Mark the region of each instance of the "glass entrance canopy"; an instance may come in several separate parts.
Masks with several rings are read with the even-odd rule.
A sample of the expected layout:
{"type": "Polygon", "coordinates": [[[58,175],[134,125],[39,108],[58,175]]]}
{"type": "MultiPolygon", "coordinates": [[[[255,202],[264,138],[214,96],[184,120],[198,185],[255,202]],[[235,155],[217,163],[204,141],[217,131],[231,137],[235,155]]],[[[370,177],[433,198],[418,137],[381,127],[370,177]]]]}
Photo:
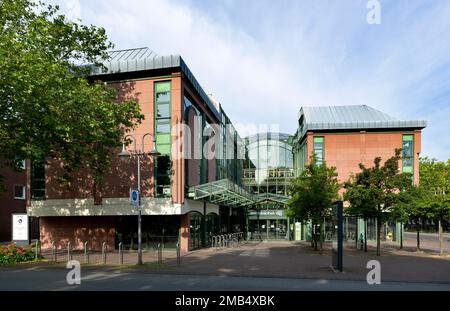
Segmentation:
{"type": "Polygon", "coordinates": [[[231,181],[227,179],[223,179],[216,181],[207,183],[195,186],[189,188],[189,197],[195,200],[205,200],[210,203],[231,206],[236,207],[249,205],[257,202],[257,198],[253,195],[252,195],[241,187],[231,181]]]}

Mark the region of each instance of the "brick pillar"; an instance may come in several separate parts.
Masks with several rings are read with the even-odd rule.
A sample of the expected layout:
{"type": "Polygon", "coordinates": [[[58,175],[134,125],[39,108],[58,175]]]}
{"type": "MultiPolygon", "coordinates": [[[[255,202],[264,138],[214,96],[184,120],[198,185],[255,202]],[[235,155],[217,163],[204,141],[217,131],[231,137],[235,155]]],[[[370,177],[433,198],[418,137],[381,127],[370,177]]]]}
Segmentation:
{"type": "Polygon", "coordinates": [[[180,248],[181,252],[187,252],[189,251],[190,233],[190,216],[189,214],[188,214],[181,215],[180,239],[180,248]]]}

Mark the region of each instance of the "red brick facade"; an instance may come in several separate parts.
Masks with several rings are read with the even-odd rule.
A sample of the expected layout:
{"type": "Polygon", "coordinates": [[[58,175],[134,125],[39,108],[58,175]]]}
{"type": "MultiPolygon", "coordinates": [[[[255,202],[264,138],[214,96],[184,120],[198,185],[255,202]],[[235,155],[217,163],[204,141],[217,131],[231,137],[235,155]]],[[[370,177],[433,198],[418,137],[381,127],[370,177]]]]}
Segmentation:
{"type": "Polygon", "coordinates": [[[84,243],[87,241],[90,248],[94,250],[101,250],[103,242],[106,242],[107,249],[112,250],[115,246],[115,236],[114,221],[113,217],[102,216],[62,217],[41,217],[40,222],[40,237],[43,248],[47,248],[53,244],[59,249],[66,249],[69,241],[72,248],[80,250],[84,248],[84,243]]]}
{"type": "MultiPolygon", "coordinates": [[[[404,131],[368,132],[364,131],[354,132],[328,133],[317,133],[311,132],[307,133],[308,159],[313,155],[313,137],[316,136],[324,137],[324,158],[328,166],[332,166],[336,167],[339,181],[342,182],[347,181],[351,174],[359,173],[359,162],[368,167],[373,166],[373,161],[375,157],[381,157],[383,162],[394,155],[396,148],[402,148],[402,137],[406,134],[414,134],[414,181],[417,185],[419,181],[419,156],[421,152],[421,130],[414,131],[404,131]]],[[[402,167],[400,162],[400,168],[402,167]]]]}

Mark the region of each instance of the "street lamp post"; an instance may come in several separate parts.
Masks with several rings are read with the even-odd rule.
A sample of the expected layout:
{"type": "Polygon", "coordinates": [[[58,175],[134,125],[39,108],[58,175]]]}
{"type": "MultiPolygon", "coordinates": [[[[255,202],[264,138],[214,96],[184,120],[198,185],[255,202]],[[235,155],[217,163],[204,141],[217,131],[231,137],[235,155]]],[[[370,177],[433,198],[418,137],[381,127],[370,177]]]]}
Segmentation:
{"type": "Polygon", "coordinates": [[[123,139],[123,145],[122,150],[118,156],[122,159],[127,159],[133,155],[137,157],[137,179],[139,196],[138,207],[138,265],[143,265],[142,254],[142,240],[141,219],[142,213],[140,197],[141,190],[140,165],[140,160],[141,156],[148,155],[155,159],[161,154],[156,150],[156,140],[152,134],[147,133],[142,136],[141,148],[143,149],[138,151],[136,147],[136,138],[132,135],[126,135],[123,139]],[[153,136],[153,148],[150,152],[146,153],[145,152],[144,144],[144,140],[146,136],[153,136]],[[133,139],[134,148],[131,155],[125,148],[125,141],[129,138],[133,139]]]}

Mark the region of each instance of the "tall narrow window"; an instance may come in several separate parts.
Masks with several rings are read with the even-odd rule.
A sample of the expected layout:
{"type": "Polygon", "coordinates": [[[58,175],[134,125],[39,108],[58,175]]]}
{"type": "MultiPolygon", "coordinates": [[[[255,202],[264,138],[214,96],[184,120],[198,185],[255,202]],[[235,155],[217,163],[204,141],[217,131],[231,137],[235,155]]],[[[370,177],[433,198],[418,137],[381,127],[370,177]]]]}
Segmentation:
{"type": "Polygon", "coordinates": [[[171,176],[172,164],[169,155],[163,155],[157,158],[156,188],[156,197],[171,197],[171,176]]]}
{"type": "Polygon", "coordinates": [[[154,85],[155,127],[156,148],[161,154],[161,156],[157,158],[156,165],[155,184],[156,188],[156,197],[171,197],[171,178],[172,172],[171,149],[171,81],[166,81],[164,82],[155,82],[154,85]]]}
{"type": "Polygon", "coordinates": [[[412,135],[403,135],[402,150],[402,156],[403,172],[405,173],[409,173],[413,174],[414,172],[413,166],[414,162],[414,136],[412,135]]]}
{"type": "Polygon", "coordinates": [[[170,154],[171,148],[171,82],[156,82],[155,85],[155,130],[157,143],[157,147],[158,151],[162,154],[170,154]]]}
{"type": "Polygon", "coordinates": [[[314,137],[313,140],[313,149],[317,159],[317,165],[322,165],[324,160],[324,137],[314,137]]]}
{"type": "Polygon", "coordinates": [[[44,199],[45,197],[45,163],[34,162],[32,163],[31,176],[31,195],[32,199],[44,199]]]}

